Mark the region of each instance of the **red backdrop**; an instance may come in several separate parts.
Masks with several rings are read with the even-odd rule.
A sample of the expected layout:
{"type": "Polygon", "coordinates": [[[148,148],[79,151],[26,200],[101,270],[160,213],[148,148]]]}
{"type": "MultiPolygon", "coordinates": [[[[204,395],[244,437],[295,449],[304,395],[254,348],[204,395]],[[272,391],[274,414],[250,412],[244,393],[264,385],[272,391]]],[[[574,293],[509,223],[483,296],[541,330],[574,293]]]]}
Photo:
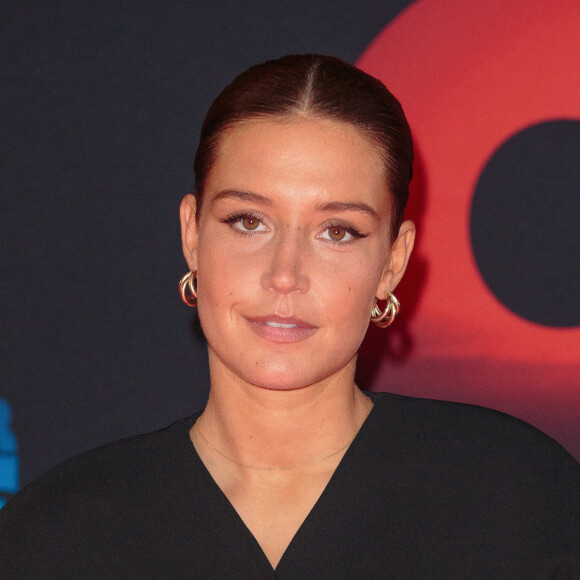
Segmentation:
{"type": "MultiPolygon", "coordinates": [[[[574,454],[580,458],[580,393],[577,385],[580,374],[580,327],[558,328],[532,323],[511,312],[491,293],[479,272],[472,251],[469,231],[471,202],[478,178],[494,151],[508,138],[528,126],[554,119],[580,119],[580,2],[508,2],[488,0],[473,3],[456,0],[424,0],[413,3],[384,29],[357,61],[360,67],[384,81],[404,105],[417,145],[417,175],[412,187],[409,216],[418,222],[419,233],[415,263],[397,293],[407,314],[398,335],[388,340],[399,340],[398,349],[405,351],[405,336],[412,336],[413,344],[403,362],[385,358],[371,381],[382,388],[407,394],[472,402],[502,410],[531,422],[563,443],[574,454]]],[[[369,341],[381,340],[375,331],[369,341]]]]}

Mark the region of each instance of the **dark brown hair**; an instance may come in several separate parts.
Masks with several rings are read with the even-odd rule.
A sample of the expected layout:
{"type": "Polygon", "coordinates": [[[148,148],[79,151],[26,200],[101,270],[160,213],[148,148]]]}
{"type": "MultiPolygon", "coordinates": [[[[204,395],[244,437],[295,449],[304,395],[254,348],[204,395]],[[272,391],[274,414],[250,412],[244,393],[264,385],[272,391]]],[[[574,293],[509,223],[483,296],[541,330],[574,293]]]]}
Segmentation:
{"type": "Polygon", "coordinates": [[[400,103],[381,82],[357,68],[334,57],[308,54],[287,56],[251,67],[224,89],[211,106],[204,122],[195,159],[195,195],[200,210],[206,178],[215,158],[220,141],[227,129],[246,120],[263,117],[284,117],[300,114],[348,123],[362,132],[378,149],[384,161],[388,188],[393,197],[392,237],[396,236],[402,220],[409,193],[409,185],[412,175],[413,147],[410,130],[400,103]]]}

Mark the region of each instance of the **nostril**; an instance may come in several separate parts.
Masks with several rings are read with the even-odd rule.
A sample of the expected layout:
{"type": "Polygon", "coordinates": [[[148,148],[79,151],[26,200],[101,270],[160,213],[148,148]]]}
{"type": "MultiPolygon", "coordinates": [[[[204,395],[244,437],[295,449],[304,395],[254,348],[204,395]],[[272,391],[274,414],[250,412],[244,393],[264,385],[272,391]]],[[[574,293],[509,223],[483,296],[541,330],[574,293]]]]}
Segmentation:
{"type": "Polygon", "coordinates": [[[308,278],[303,274],[294,270],[280,268],[278,264],[277,268],[265,273],[262,279],[262,286],[267,290],[285,294],[296,291],[303,292],[308,289],[308,278]]]}

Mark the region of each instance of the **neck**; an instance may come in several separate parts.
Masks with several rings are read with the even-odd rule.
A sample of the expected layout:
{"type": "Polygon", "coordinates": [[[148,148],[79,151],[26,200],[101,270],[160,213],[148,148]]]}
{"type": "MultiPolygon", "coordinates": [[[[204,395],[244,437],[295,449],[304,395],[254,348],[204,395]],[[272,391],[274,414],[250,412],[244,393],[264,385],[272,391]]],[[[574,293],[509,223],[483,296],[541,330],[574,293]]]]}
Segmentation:
{"type": "Polygon", "coordinates": [[[354,363],[349,371],[316,384],[297,389],[283,390],[267,389],[232,379],[229,373],[212,372],[212,385],[207,406],[199,420],[198,427],[211,445],[239,465],[284,468],[311,463],[344,447],[350,442],[366,418],[372,405],[354,383],[354,363]]]}

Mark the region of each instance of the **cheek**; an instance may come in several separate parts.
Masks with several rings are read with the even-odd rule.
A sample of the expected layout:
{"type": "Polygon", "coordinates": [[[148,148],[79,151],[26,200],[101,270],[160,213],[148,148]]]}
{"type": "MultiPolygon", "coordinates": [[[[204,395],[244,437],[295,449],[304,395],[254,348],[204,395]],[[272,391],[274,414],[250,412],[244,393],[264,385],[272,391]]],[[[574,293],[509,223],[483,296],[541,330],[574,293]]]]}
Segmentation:
{"type": "Polygon", "coordinates": [[[225,304],[237,295],[239,291],[245,289],[247,272],[241,260],[233,258],[230,253],[222,251],[214,245],[198,253],[198,299],[201,307],[216,307],[225,304]]]}
{"type": "Polygon", "coordinates": [[[241,311],[248,310],[248,305],[256,304],[256,297],[260,290],[260,282],[263,266],[259,253],[242,252],[244,245],[233,243],[229,240],[223,240],[216,232],[211,235],[200,239],[198,250],[198,310],[201,323],[205,333],[222,332],[226,327],[231,328],[239,323],[237,316],[241,311]]]}
{"type": "Polygon", "coordinates": [[[374,299],[380,272],[371,270],[366,264],[358,262],[346,266],[337,267],[332,275],[321,281],[320,293],[336,323],[344,328],[349,327],[354,332],[359,331],[366,332],[374,299]]]}

